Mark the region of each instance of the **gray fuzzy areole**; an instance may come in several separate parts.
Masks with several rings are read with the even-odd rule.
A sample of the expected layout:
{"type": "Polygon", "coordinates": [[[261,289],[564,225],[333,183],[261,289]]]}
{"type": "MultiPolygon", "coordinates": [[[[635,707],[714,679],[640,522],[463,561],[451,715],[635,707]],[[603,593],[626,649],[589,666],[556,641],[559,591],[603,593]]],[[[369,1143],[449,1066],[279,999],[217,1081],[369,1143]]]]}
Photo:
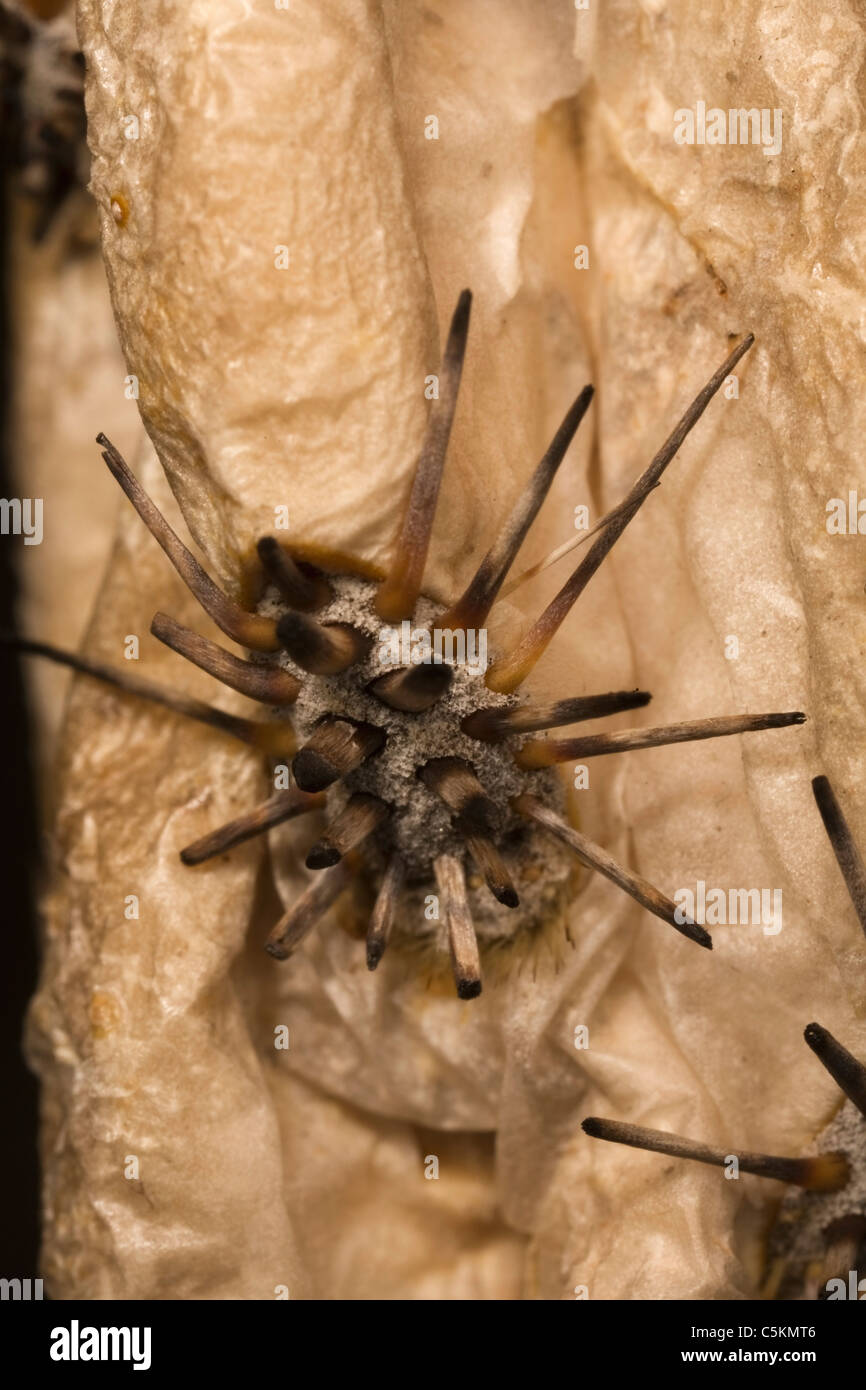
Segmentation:
{"type": "MultiPolygon", "coordinates": [[[[363,855],[378,880],[392,848],[400,853],[407,867],[409,911],[400,917],[417,923],[420,935],[427,935],[437,924],[428,922],[423,913],[424,895],[435,892],[432,862],[441,853],[465,856],[465,844],[452,827],[452,812],[416,777],[417,769],[433,758],[457,756],[468,760],[497,809],[497,836],[514,874],[521,904],[514,910],[497,903],[466,857],[467,876],[474,923],[480,939],[508,938],[541,925],[562,902],[575,874],[575,859],[548,837],[541,836],[509,809],[510,798],[529,791],[562,812],[566,800],[559,775],[553,770],[526,772],[516,766],[512,754],[524,739],[515,736],[496,744],[469,737],[460,728],[462,718],[475,710],[516,705],[519,699],[489,691],[482,671],[454,662],[452,684],[429,710],[414,714],[392,709],[367,690],[370,681],[396,668],[382,661],[381,649],[389,630],[375,611],[376,584],[349,576],[329,576],[335,598],[315,616],[321,623],[347,622],[374,639],[368,657],[337,676],[312,676],[295,665],[285,652],[272,658],[301,681],[301,692],[289,711],[301,745],[324,717],[337,715],[378,726],[388,735],[384,749],[328,791],[328,817],[334,814],[354,791],[378,796],[393,808],[391,818],[363,846],[363,855]]],[[[436,626],[437,605],[422,598],[412,627],[436,626]]],[[[285,607],[276,590],[270,588],[258,609],[265,616],[278,617],[285,607]]]]}

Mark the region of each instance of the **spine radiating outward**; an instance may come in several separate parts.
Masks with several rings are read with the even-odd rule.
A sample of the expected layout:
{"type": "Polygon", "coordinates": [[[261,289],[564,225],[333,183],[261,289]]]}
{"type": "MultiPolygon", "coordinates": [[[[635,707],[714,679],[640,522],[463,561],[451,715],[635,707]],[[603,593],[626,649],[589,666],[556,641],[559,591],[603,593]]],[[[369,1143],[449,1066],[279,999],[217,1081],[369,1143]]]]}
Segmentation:
{"type": "Polygon", "coordinates": [[[570,826],[554,811],[548,808],[535,798],[524,794],[513,799],[512,804],[514,809],[547,831],[571,849],[586,866],[600,872],[652,913],[666,922],[687,938],[708,949],[712,949],[712,938],[700,924],[679,921],[677,906],[651,884],[619,863],[604,849],[570,826]]]}
{"type": "Polygon", "coordinates": [[[862,928],[866,935],[866,868],[830,782],[825,776],[817,776],[812,783],[813,793],[835,856],[862,928]]]}
{"type": "Polygon", "coordinates": [[[280,790],[265,802],[221,826],[182,849],[179,856],[185,865],[196,865],[215,857],[254,837],[264,834],[272,827],[323,806],[324,797],[308,795],[295,789],[280,790]]]}
{"type": "Polygon", "coordinates": [[[660,727],[578,737],[562,740],[530,740],[514,755],[518,765],[527,770],[539,769],[563,762],[603,755],[715,738],[749,732],[756,732],[805,723],[805,714],[798,712],[760,715],[724,716],[660,727]]]}
{"type": "Polygon", "coordinates": [[[234,715],[196,699],[163,687],[146,679],[89,658],[62,650],[45,643],[4,636],[0,642],[25,654],[40,656],[128,693],[227,734],[261,751],[278,756],[289,756],[295,751],[296,743],[292,729],[284,722],[261,722],[234,715]]]}
{"type": "Polygon", "coordinates": [[[512,878],[491,836],[474,828],[471,824],[464,824],[458,816],[455,822],[455,828],[462,836],[478,869],[494,897],[504,905],[512,909],[519,906],[519,897],[512,878]]]}
{"type": "Polygon", "coordinates": [[[406,876],[405,866],[400,856],[395,851],[391,856],[384,874],[368,929],[366,940],[366,958],[368,970],[376,969],[388,945],[396,917],[396,913],[406,876]]]}
{"type": "Polygon", "coordinates": [[[170,648],[224,684],[244,695],[259,702],[274,705],[286,705],[295,701],[301,686],[294,676],[273,665],[242,660],[210,640],[178,623],[172,617],[160,612],[155,615],[151,625],[151,633],[170,648]]]}
{"type": "Polygon", "coordinates": [[[380,587],[376,602],[377,613],[387,622],[398,622],[412,617],[419,596],[449,439],[457,402],[467,342],[472,295],[465,289],[460,296],[452,320],[439,374],[439,395],[432,405],[425,434],[389,575],[380,587]]]}
{"type": "Polygon", "coordinates": [[[834,1192],[846,1186],[851,1176],[847,1159],[843,1153],[828,1153],[806,1158],[790,1158],[739,1151],[716,1150],[708,1146],[674,1134],[598,1117],[589,1117],[582,1122],[583,1131],[591,1137],[680,1158],[726,1168],[734,1158],[741,1171],[799,1186],[813,1191],[834,1192]]]}
{"type": "Polygon", "coordinates": [[[317,876],[299,900],[277,923],[271,932],[265,946],[266,951],[275,959],[285,960],[294,952],[340,894],[351,884],[351,874],[342,862],[317,876]]]}
{"type": "Polygon", "coordinates": [[[561,624],[622,533],[648,497],[687,436],[725,380],[755,340],[750,333],[730,355],[691,404],[668,439],[630,491],[618,516],[607,524],[573,574],[512,653],[489,667],[485,680],[489,688],[500,693],[511,693],[521,685],[544,652],[561,624]]]}
{"type": "Polygon", "coordinates": [[[193,595],[217,625],[233,640],[250,649],[266,652],[276,651],[279,647],[274,620],[246,612],[222,592],[179,538],[141,486],[119,452],[102,432],[96,439],[103,449],[103,458],[114,477],[193,595]]]}
{"type": "Polygon", "coordinates": [[[478,997],[482,990],[480,959],[475,931],[468,903],[463,865],[455,855],[442,854],[434,862],[434,871],[439,892],[444,905],[455,984],[459,998],[466,1000],[478,997]]]}
{"type": "Polygon", "coordinates": [[[490,742],[501,742],[508,736],[556,727],[615,714],[645,706],[652,698],[648,692],[636,690],[573,698],[537,705],[518,705],[502,708],[491,708],[474,711],[461,721],[461,729],[471,737],[490,742]]]}
{"type": "Polygon", "coordinates": [[[460,599],[437,619],[437,625],[444,629],[473,628],[483,624],[500,590],[504,580],[549,490],[561,462],[592,400],[593,388],[587,384],[571,406],[551,443],[492,546],[460,599]]]}
{"type": "Polygon", "coordinates": [[[813,1022],[805,1028],[804,1036],[807,1043],[845,1094],[866,1118],[866,1066],[856,1058],[827,1030],[813,1022]]]}

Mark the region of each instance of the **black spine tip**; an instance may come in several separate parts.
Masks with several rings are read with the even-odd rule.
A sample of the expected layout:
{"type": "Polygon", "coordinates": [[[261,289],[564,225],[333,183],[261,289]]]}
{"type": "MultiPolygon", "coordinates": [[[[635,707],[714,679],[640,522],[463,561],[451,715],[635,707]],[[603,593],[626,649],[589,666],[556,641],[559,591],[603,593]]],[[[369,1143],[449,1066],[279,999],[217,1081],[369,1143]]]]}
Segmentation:
{"type": "Polygon", "coordinates": [[[336,865],[342,857],[339,851],[334,847],[321,845],[316,845],[309,852],[305,861],[306,867],[311,870],[319,870],[336,865]]]}
{"type": "Polygon", "coordinates": [[[711,935],[704,927],[697,923],[689,921],[684,927],[680,927],[681,934],[706,949],[713,950],[713,944],[711,935]]]}
{"type": "Polygon", "coordinates": [[[283,643],[296,641],[298,636],[306,633],[307,629],[301,617],[296,612],[286,612],[281,615],[277,623],[277,635],[283,643]]]}
{"type": "Polygon", "coordinates": [[[292,762],[292,773],[298,788],[308,793],[317,793],[325,790],[338,779],[339,773],[329,762],[313,750],[306,748],[299,751],[292,762]]]}

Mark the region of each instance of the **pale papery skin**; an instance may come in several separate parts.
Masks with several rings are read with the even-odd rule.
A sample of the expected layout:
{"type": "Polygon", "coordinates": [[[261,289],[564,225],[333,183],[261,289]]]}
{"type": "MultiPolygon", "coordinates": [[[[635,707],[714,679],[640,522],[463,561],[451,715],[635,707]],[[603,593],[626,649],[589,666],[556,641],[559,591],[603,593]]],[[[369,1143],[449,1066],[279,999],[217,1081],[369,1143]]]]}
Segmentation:
{"type": "MultiPolygon", "coordinates": [[[[134,453],[143,431],[135,403],[124,394],[125,369],[117,338],[98,246],[67,256],[68,226],[62,221],[46,244],[33,245],[30,235],[32,208],[18,206],[12,239],[14,351],[18,387],[13,400],[12,437],[16,496],[43,499],[43,536],[40,546],[19,546],[17,570],[19,589],[18,615],[22,630],[33,639],[76,648],[84,635],[109,557],[119,506],[115,482],[95,464],[92,423],[97,416],[122,450],[134,453]]],[[[25,671],[34,725],[40,790],[45,808],[54,807],[56,792],[53,758],[71,678],[68,669],[34,662],[25,671]]]]}
{"type": "MultiPolygon", "coordinates": [[[[618,497],[632,474],[631,458],[657,438],[657,419],[681,393],[683,372],[712,352],[719,333],[754,331],[759,340],[740,370],[741,398],[721,403],[711,452],[688,446],[659,494],[651,526],[634,527],[614,562],[640,677],[654,693],[652,723],[721,709],[804,708],[810,725],[782,746],[760,735],[737,750],[710,743],[630,760],[623,809],[643,871],[670,884],[772,885],[783,889],[785,926],[777,938],[739,927],[715,930],[713,961],[667,962],[641,949],[633,964],[647,997],[663,1008],[674,1047],[692,1074],[682,1102],[664,1098],[673,1070],[631,1042],[632,989],[613,995],[598,1047],[634,1061],[613,1087],[596,1051],[587,1054],[595,1089],[586,1108],[732,1143],[786,1154],[807,1145],[838,1105],[839,1093],[801,1039],[805,1024],[817,1018],[863,1056],[866,950],[810,793],[810,779],[820,771],[831,777],[860,845],[866,843],[866,732],[863,709],[864,568],[856,538],[827,536],[826,501],[862,484],[864,246],[861,232],[865,143],[856,95],[864,42],[862,19],[847,3],[823,8],[818,39],[806,13],[794,4],[719,15],[709,44],[706,13],[679,2],[650,17],[622,3],[606,7],[592,46],[595,81],[587,115],[583,181],[591,189],[596,272],[595,334],[604,382],[600,427],[605,503],[618,497]],[[783,108],[783,147],[777,159],[750,147],[682,147],[672,141],[673,113],[704,94],[708,104],[783,108]],[[739,636],[740,659],[724,660],[725,637],[739,636]]],[[[606,1251],[633,1252],[627,1287],[658,1297],[692,1296],[691,1269],[652,1290],[653,1253],[680,1202],[658,1202],[675,1164],[634,1153],[630,1169],[605,1146],[576,1145],[562,1160],[560,1183],[587,1185],[613,1213],[598,1241],[596,1201],[566,1223],[555,1192],[535,1242],[548,1262],[550,1239],[598,1297],[619,1295],[623,1262],[606,1251]],[[622,1204],[621,1173],[647,1188],[622,1204]]],[[[766,1209],[781,1188],[751,1179],[746,1202],[766,1209]]],[[[691,1182],[703,1205],[721,1180],[694,1167],[691,1182]]]]}
{"type": "Polygon", "coordinates": [[[93,161],[91,187],[100,208],[106,264],[122,346],[140,379],[140,410],[194,535],[225,582],[237,586],[243,561],[258,536],[274,527],[275,507],[289,508],[291,538],[322,544],[334,535],[372,564],[385,562],[393,535],[393,495],[406,485],[425,421],[424,379],[438,365],[426,268],[415,231],[396,132],[388,64],[377,6],[372,0],[302,1],[284,9],[232,0],[201,0],[158,7],[87,0],[79,6],[79,28],[88,63],[87,102],[93,161]],[[129,211],[125,226],[115,224],[111,204],[120,195],[129,211]],[[138,138],[128,138],[130,117],[138,119],[138,138]]]}
{"type": "MultiPolygon", "coordinates": [[[[239,743],[89,682],[76,682],[60,749],[61,796],[54,845],[54,887],[46,902],[46,964],[29,1025],[29,1053],[47,1079],[43,1103],[46,1233],[43,1254],[45,1278],[58,1297],[119,1298],[273,1298],[279,1285],[301,1298],[308,1289],[286,1212],[272,1199],[282,1180],[278,1133],[263,1068],[227,972],[253,909],[257,850],[217,866],[215,878],[183,870],[176,849],[204,814],[222,821],[263,796],[265,775],[239,743]],[[125,917],[131,894],[138,899],[139,918],[125,917]]],[[[155,601],[192,622],[196,607],[130,509],[123,516],[107,583],[96,606],[88,649],[120,666],[127,633],[141,635],[140,670],[206,697],[211,693],[208,679],[188,670],[147,632],[155,601]]],[[[152,450],[137,461],[142,480],[170,516],[172,499],[152,450]]]]}
{"type": "MultiPolygon", "coordinates": [[[[274,72],[275,16],[265,4],[238,28],[239,5],[213,6],[195,50],[175,41],[205,23],[203,7],[163,6],[155,35],[141,6],[84,3],[80,11],[108,272],[129,365],[155,394],[141,403],[190,526],[218,570],[233,578],[280,485],[303,532],[379,564],[386,551],[420,427],[417,385],[430,364],[421,330],[431,305],[415,230],[431,269],[441,321],[461,282],[479,289],[465,387],[437,527],[432,587],[447,592],[494,527],[593,358],[596,507],[615,502],[727,349],[726,334],[754,330],[760,341],[740,370],[740,399],[718,400],[562,631],[532,684],[559,696],[640,683],[654,692],[650,723],[738,710],[806,707],[806,729],[634,754],[596,764],[581,806],[585,828],[666,891],[695,883],[783,887],[786,925],[776,939],[749,927],[717,929],[712,956],[677,938],[602,881],[589,879],[571,909],[572,952],[557,937],[540,943],[524,970],[493,971],[481,999],[463,1007],[391,956],[369,977],[359,944],[330,922],[283,968],[258,954],[277,903],[252,905],[261,847],[247,846],[210,870],[183,870],[176,849],[255,800],[261,772],[215,737],[80,684],[75,693],[59,842],[65,864],[32,1035],[46,1087],[49,1217],[45,1254],[54,1296],[267,1297],[283,1282],[298,1296],[544,1297],[703,1298],[754,1292],[757,1230],[771,1211],[775,1186],[589,1141],[578,1128],[583,1114],[600,1112],[743,1147],[800,1152],[832,1112],[837,1093],[801,1039],[814,1016],[862,1053],[864,949],[809,793],[809,776],[827,771],[866,841],[856,661],[863,601],[855,545],[825,536],[823,502],[853,486],[859,426],[854,351],[836,346],[851,300],[835,283],[804,304],[808,252],[861,280],[845,179],[802,234],[798,193],[756,149],[687,150],[672,143],[673,109],[721,83],[733,37],[722,17],[716,44],[686,5],[667,6],[665,27],[620,5],[577,16],[579,61],[545,82],[500,79],[525,70],[529,7],[428,4],[440,32],[419,61],[418,26],[387,9],[396,117],[387,80],[358,94],[383,118],[361,174],[346,156],[342,102],[326,103],[316,138],[347,186],[341,234],[367,248],[378,217],[386,226],[388,280],[375,254],[350,284],[359,301],[401,316],[396,341],[378,329],[356,401],[370,431],[339,431],[335,401],[304,410],[315,383],[295,370],[306,351],[324,373],[358,342],[334,320],[307,318],[279,372],[262,371],[245,333],[278,342],[293,294],[323,294],[335,243],[315,236],[302,193],[322,209],[309,169],[268,187],[264,225],[291,225],[306,276],[282,293],[251,254],[249,166],[280,146],[263,141],[274,89],[248,80],[257,56],[274,72]],[[434,1129],[449,1130],[476,1178],[455,1195],[456,1232],[445,1243],[427,1217],[450,1175],[425,1183],[422,1160],[434,1129]],[[401,1230],[417,1256],[365,1276],[363,1230],[395,1212],[378,1188],[405,1182],[401,1230]],[[518,154],[488,178],[494,245],[477,232],[484,197],[463,224],[442,214],[455,178],[470,188],[495,145],[518,154]],[[208,256],[187,258],[181,294],[171,289],[184,236],[204,237],[206,227],[238,273],[223,277],[219,316],[208,256]],[[360,1193],[328,1230],[328,1173],[335,1191],[347,1173],[338,1134],[352,1134],[360,1193]],[[443,120],[435,162],[418,142],[416,115],[438,89],[443,120]],[[138,1141],[147,1154],[148,1212],[116,1166],[138,1141]],[[115,1000],[117,1027],[94,1041],[81,1021],[98,993],[115,1000]],[[116,117],[140,96],[152,149],[121,140],[116,117]],[[106,199],[122,175],[133,195],[127,227],[109,225],[106,199]],[[143,905],[130,957],[121,903],[134,877],[143,905]],[[576,126],[550,107],[592,75],[576,126]],[[483,1209],[490,1238],[464,1254],[458,1231],[483,1209]],[[303,422],[301,452],[274,446],[273,421],[303,422]],[[591,243],[593,272],[562,271],[575,241],[591,243]],[[275,1061],[270,1040],[278,1022],[291,1026],[292,1046],[275,1061]],[[113,1098],[139,1083],[147,1103],[130,1113],[113,1098]],[[473,21],[483,42],[462,49],[463,82],[449,81],[473,21]],[[494,1157],[461,1131],[497,1132],[494,1157]],[[741,660],[724,660],[726,633],[740,636],[741,660]],[[590,1049],[574,1049],[575,1025],[590,1025],[590,1049]],[[317,463],[340,458],[338,488],[317,463]],[[372,1133],[394,1158],[373,1164],[372,1133]],[[308,1122],[331,1150],[303,1142],[308,1122]],[[243,1097],[244,1126],[225,1123],[243,1097]],[[165,275],[148,308],[145,282],[165,275]],[[117,56],[135,32],[134,59],[117,56]]],[[[121,549],[99,608],[99,648],[161,606],[185,618],[160,553],[131,516],[124,529],[138,572],[121,549]]],[[[785,105],[772,91],[801,91],[810,37],[795,25],[760,66],[769,11],[756,5],[747,34],[736,20],[746,104],[785,105]]],[[[572,505],[590,499],[585,436],[574,449],[531,544],[532,559],[569,533],[572,505]]],[[[297,825],[274,838],[274,875],[284,902],[296,897],[308,834],[297,825]]],[[[347,3],[342,32],[388,61],[376,12],[347,3]]],[[[819,127],[791,162],[814,184],[835,158],[819,127]]],[[[509,613],[535,612],[564,578],[563,567],[517,594],[509,613]]],[[[555,49],[574,11],[564,4],[533,23],[555,49]]],[[[841,30],[834,80],[853,84],[857,48],[841,30]]],[[[282,139],[311,138],[287,92],[282,139]]],[[[363,84],[356,67],[334,47],[327,72],[363,84]]],[[[181,661],[169,657],[174,685],[194,681],[181,661]]],[[[302,49],[285,41],[297,86],[302,49]]],[[[860,136],[841,136],[850,163],[860,136]]],[[[847,8],[827,12],[844,31],[847,8]]]]}

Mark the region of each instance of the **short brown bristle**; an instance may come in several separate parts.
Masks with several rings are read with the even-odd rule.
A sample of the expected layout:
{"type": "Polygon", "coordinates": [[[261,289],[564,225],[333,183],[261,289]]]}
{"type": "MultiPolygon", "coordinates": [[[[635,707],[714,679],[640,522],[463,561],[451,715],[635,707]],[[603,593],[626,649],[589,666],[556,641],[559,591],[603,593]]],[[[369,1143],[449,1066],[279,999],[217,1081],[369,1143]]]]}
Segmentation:
{"type": "Polygon", "coordinates": [[[418,777],[430,790],[438,795],[450,809],[462,818],[465,827],[473,826],[477,830],[487,833],[495,821],[496,807],[479,781],[471,764],[459,757],[443,757],[430,760],[418,769],[418,777]]]}
{"type": "Polygon", "coordinates": [[[350,625],[342,623],[323,624],[306,614],[292,611],[282,615],[276,626],[277,638],[294,662],[304,670],[314,675],[332,675],[341,673],[362,660],[367,654],[371,645],[369,637],[350,625]]]}
{"type": "Polygon", "coordinates": [[[264,536],[257,543],[257,551],[267,577],[279,590],[283,598],[292,608],[306,612],[314,612],[325,606],[333,597],[333,589],[323,574],[312,575],[301,569],[292,556],[274,537],[264,536]]]}
{"type": "Polygon", "coordinates": [[[455,828],[465,841],[471,855],[488,888],[495,898],[504,905],[513,909],[519,905],[519,897],[512,878],[496,846],[490,836],[474,828],[471,823],[464,825],[459,816],[455,823],[455,828]]]}
{"type": "Polygon", "coordinates": [[[306,792],[320,792],[346,776],[383,747],[386,737],[384,731],[374,726],[328,716],[315,729],[293,760],[292,771],[298,786],[306,792]]]}
{"type": "Polygon", "coordinates": [[[306,865],[309,869],[320,870],[338,863],[348,852],[359,844],[390,816],[390,807],[379,798],[362,793],[354,793],[307,855],[306,865]]]}
{"type": "Polygon", "coordinates": [[[340,894],[351,883],[351,876],[345,865],[340,863],[316,877],[298,901],[285,913],[272,930],[265,945],[266,951],[277,960],[285,960],[294,952],[340,894]]]}
{"type": "Polygon", "coordinates": [[[432,707],[450,686],[453,676],[453,671],[450,665],[443,663],[421,663],[417,665],[385,673],[371,682],[368,688],[375,697],[391,708],[412,713],[420,713],[432,707]]]}

